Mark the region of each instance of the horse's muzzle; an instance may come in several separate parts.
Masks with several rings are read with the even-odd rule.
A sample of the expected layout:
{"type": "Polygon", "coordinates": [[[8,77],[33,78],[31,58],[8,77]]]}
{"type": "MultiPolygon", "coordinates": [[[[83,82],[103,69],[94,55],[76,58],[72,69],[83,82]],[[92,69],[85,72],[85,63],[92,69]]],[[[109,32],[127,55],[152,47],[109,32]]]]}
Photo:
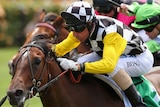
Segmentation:
{"type": "Polygon", "coordinates": [[[25,100],[26,98],[23,90],[19,89],[15,90],[11,90],[7,92],[8,99],[11,105],[14,107],[14,106],[19,107],[23,107],[24,105],[25,100]]]}

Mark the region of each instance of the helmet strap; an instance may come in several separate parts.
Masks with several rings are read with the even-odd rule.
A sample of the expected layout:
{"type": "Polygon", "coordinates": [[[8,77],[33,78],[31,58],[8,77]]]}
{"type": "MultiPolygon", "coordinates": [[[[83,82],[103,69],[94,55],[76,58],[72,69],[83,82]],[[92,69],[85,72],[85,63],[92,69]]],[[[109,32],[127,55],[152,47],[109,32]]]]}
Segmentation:
{"type": "Polygon", "coordinates": [[[93,35],[91,34],[93,33],[95,28],[95,24],[94,21],[89,22],[87,24],[87,28],[89,32],[89,35],[93,35]]]}

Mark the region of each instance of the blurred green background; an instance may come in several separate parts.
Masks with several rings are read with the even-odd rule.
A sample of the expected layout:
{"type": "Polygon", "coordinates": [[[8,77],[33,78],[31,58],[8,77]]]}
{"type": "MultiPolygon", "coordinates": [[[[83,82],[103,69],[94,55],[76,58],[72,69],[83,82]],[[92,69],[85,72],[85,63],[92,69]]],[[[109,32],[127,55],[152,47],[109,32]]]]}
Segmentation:
{"type": "Polygon", "coordinates": [[[29,28],[28,27],[30,23],[30,27],[34,27],[34,24],[38,22],[38,17],[42,9],[44,9],[48,12],[52,11],[58,14],[64,9],[63,2],[66,2],[63,0],[0,0],[0,47],[13,46],[21,46],[25,39],[25,36],[28,31],[29,28]]]}

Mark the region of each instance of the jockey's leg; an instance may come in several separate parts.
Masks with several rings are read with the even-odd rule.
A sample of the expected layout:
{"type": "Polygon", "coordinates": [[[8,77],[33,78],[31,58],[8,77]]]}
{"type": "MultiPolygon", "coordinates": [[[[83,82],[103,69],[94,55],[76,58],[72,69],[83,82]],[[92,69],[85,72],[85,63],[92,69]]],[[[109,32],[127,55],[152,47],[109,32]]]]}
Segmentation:
{"type": "Polygon", "coordinates": [[[131,103],[132,107],[146,107],[146,105],[144,104],[140,95],[136,89],[133,83],[131,77],[123,70],[121,69],[112,77],[113,79],[117,84],[125,93],[131,103]]]}
{"type": "Polygon", "coordinates": [[[143,104],[142,99],[141,97],[137,91],[131,79],[131,77],[138,77],[146,73],[152,68],[153,64],[153,57],[150,51],[148,50],[145,51],[145,52],[139,55],[135,56],[121,56],[118,61],[116,66],[113,72],[109,74],[117,84],[117,86],[118,84],[123,91],[124,89],[124,91],[131,103],[133,107],[145,107],[144,102],[143,104]]]}
{"type": "MultiPolygon", "coordinates": [[[[109,73],[109,74],[117,84],[125,93],[132,104],[133,107],[146,107],[142,100],[141,96],[140,96],[132,82],[131,77],[137,77],[144,74],[149,71],[152,67],[153,63],[153,57],[149,50],[145,50],[147,51],[138,56],[134,56],[130,57],[122,56],[118,61],[114,71],[111,73],[109,73]],[[146,58],[147,56],[147,60],[146,58]]],[[[101,59],[101,57],[97,54],[94,52],[91,53],[82,57],[77,60],[78,62],[83,63],[89,61],[91,62],[94,61],[101,59]]]]}

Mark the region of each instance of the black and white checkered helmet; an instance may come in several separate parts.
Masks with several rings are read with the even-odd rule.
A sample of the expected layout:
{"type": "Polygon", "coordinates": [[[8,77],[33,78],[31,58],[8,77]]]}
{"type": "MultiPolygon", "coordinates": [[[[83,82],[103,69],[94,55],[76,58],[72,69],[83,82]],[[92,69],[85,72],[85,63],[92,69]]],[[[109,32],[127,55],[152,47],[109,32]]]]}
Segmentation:
{"type": "Polygon", "coordinates": [[[75,24],[86,23],[92,21],[95,16],[94,8],[87,2],[83,1],[77,1],[73,3],[66,9],[66,11],[61,13],[61,16],[65,19],[67,24],[73,24],[71,23],[75,24]]]}

